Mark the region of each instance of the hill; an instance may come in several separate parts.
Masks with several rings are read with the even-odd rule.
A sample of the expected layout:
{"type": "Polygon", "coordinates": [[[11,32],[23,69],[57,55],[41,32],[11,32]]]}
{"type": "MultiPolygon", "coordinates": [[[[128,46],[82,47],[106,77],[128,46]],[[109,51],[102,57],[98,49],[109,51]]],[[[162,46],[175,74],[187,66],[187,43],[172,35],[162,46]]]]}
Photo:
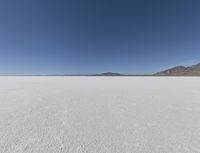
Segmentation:
{"type": "Polygon", "coordinates": [[[186,67],[184,66],[178,66],[162,71],[154,74],[154,75],[159,76],[200,76],[200,63],[198,64],[186,67]]]}

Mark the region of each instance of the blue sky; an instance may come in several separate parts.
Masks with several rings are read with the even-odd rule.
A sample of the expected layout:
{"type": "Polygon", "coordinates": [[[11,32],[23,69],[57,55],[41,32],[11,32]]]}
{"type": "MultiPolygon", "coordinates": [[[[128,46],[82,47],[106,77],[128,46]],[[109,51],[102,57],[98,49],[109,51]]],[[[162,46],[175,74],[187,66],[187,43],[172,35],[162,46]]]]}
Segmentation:
{"type": "Polygon", "coordinates": [[[0,0],[0,74],[37,74],[68,73],[98,73],[110,71],[125,73],[152,73],[171,66],[183,64],[188,65],[200,62],[200,0],[100,0],[5,0],[0,0]]]}

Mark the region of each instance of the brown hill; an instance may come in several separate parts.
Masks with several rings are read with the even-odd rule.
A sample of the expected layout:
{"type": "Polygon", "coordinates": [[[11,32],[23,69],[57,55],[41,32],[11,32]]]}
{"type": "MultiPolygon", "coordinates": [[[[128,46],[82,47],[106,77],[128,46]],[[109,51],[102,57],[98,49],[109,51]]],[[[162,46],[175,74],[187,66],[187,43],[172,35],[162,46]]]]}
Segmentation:
{"type": "Polygon", "coordinates": [[[178,66],[162,71],[154,74],[154,75],[159,76],[200,76],[200,63],[198,64],[186,67],[184,66],[178,66]]]}

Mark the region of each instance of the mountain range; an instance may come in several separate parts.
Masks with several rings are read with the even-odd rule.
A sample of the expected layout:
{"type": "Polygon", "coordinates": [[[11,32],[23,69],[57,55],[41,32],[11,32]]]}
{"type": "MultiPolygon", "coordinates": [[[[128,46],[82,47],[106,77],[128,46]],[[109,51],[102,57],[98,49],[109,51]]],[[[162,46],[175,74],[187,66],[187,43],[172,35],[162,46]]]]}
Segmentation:
{"type": "Polygon", "coordinates": [[[139,74],[126,74],[116,73],[108,72],[94,75],[97,76],[200,76],[200,63],[198,64],[197,64],[189,66],[177,66],[161,71],[154,74],[141,75],[139,74]]]}
{"type": "Polygon", "coordinates": [[[169,69],[159,72],[155,73],[154,76],[200,76],[200,63],[195,65],[189,66],[179,66],[173,67],[169,69]]]}
{"type": "Polygon", "coordinates": [[[159,72],[152,74],[128,74],[112,72],[108,72],[93,74],[62,74],[58,74],[36,75],[0,75],[1,76],[200,76],[200,63],[195,65],[189,66],[176,66],[159,72]]]}

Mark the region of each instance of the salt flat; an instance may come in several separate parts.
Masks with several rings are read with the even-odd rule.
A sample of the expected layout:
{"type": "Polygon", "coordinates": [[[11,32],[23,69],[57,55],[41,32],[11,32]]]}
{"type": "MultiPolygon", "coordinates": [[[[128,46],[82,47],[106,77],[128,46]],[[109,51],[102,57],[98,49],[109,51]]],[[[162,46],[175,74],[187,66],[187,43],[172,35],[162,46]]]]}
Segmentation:
{"type": "Polygon", "coordinates": [[[0,153],[200,153],[200,78],[194,77],[0,77],[0,153]]]}

